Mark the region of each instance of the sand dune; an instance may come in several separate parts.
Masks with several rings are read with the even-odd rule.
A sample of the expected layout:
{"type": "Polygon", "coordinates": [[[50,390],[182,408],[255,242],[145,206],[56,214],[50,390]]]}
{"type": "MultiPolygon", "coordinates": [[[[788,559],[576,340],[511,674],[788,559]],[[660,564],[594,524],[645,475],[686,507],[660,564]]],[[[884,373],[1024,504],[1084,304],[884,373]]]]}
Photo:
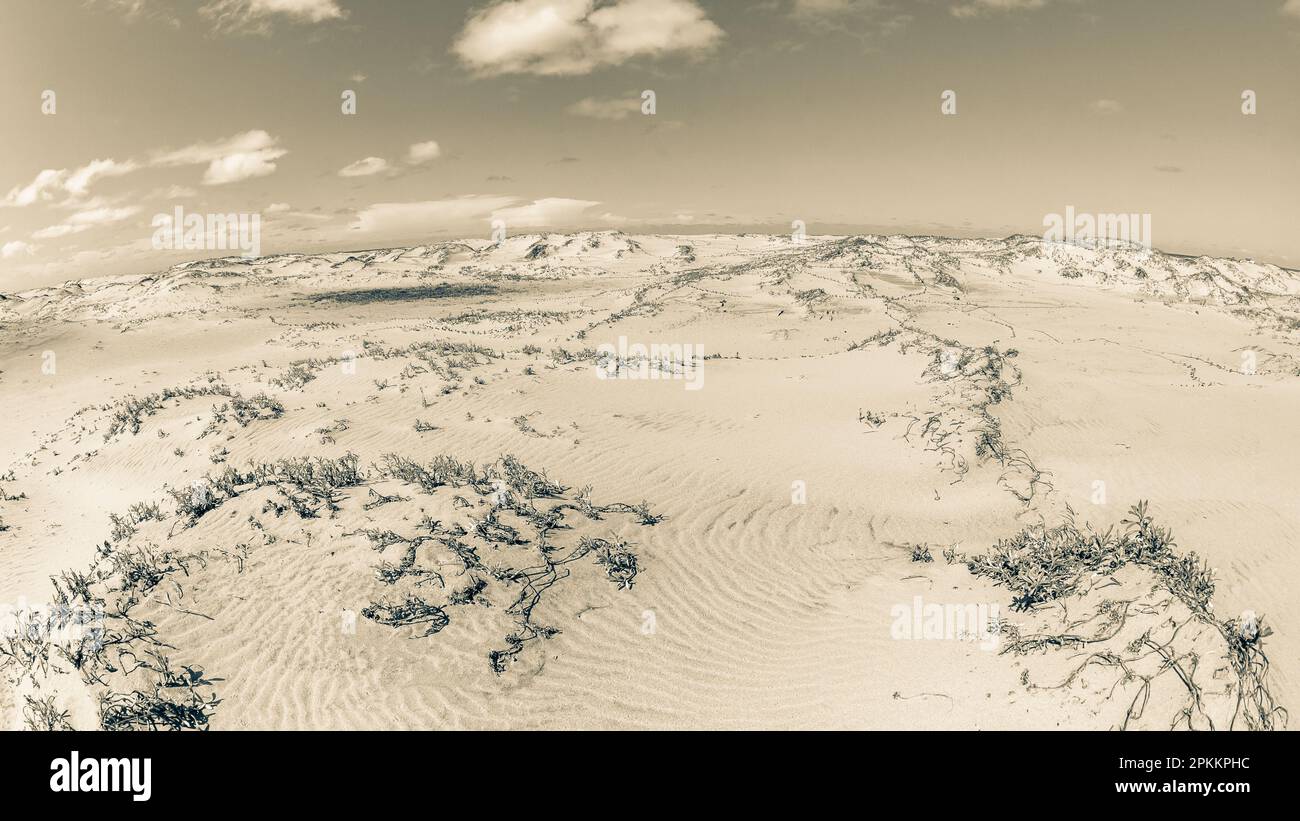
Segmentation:
{"type": "Polygon", "coordinates": [[[408,728],[476,727],[1281,728],[1296,693],[1299,622],[1286,594],[1299,577],[1300,510],[1290,478],[1300,435],[1287,421],[1300,398],[1300,274],[1267,264],[1045,243],[1029,236],[987,241],[918,237],[631,236],[610,232],[476,240],[361,252],[215,260],[7,295],[0,302],[0,522],[0,599],[16,611],[49,602],[106,611],[92,626],[3,644],[2,720],[15,727],[408,728]],[[1070,517],[1115,532],[1110,540],[1034,540],[1070,517]],[[1120,523],[1144,499],[1152,521],[1120,523]],[[638,356],[636,344],[673,346],[671,354],[638,356]]]}

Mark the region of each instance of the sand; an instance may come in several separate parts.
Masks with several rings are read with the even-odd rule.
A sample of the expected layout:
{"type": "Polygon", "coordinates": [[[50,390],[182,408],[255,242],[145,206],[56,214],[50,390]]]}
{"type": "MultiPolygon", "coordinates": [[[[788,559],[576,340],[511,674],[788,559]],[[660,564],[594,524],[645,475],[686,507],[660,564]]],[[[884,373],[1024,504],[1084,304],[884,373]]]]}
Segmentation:
{"type": "Polygon", "coordinates": [[[1291,419],[1300,399],[1300,275],[1267,264],[1045,243],[1037,238],[634,236],[611,232],[456,242],[364,252],[217,260],[0,296],[0,600],[12,612],[55,600],[50,577],[81,571],[85,601],[105,603],[96,657],[76,656],[84,634],[51,636],[48,660],[22,658],[20,642],[7,644],[0,707],[6,727],[189,724],[214,728],[1144,728],[1285,726],[1283,713],[1247,719],[1233,638],[1251,609],[1275,632],[1249,644],[1273,661],[1264,679],[1278,705],[1294,704],[1300,618],[1288,594],[1299,580],[1300,507],[1291,481],[1300,435],[1291,419]],[[966,563],[1035,523],[1116,526],[1141,499],[1185,554],[1195,551],[1215,574],[1210,618],[1144,565],[1094,570],[1069,595],[1014,610],[1014,592],[966,563]],[[391,454],[419,467],[450,456],[459,466],[425,488],[384,460],[391,454]],[[303,478],[304,459],[337,460],[352,454],[359,475],[344,481],[303,478]],[[992,616],[992,632],[930,625],[927,607],[992,616]],[[652,380],[635,359],[636,344],[680,346],[652,380]],[[1146,635],[1160,647],[1129,668],[1106,662],[1146,635]],[[183,512],[196,484],[217,503],[197,517],[183,512]],[[603,351],[633,351],[617,370],[603,351]],[[448,545],[473,545],[478,565],[448,545]],[[1130,613],[1113,637],[1111,613],[1130,613]],[[529,519],[562,505],[553,522],[529,519]]]}

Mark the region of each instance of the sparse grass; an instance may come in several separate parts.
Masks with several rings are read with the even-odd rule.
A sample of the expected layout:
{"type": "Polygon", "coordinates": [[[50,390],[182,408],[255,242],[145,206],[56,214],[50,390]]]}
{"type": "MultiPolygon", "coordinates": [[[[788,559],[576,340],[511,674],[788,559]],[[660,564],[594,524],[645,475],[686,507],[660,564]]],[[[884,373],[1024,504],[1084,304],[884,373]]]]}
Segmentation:
{"type": "MultiPolygon", "coordinates": [[[[481,467],[443,455],[423,464],[397,454],[387,454],[374,471],[381,476],[407,482],[432,495],[443,488],[467,488],[479,496],[479,505],[490,503],[482,514],[468,516],[470,530],[457,523],[448,527],[426,515],[418,535],[407,537],[392,531],[362,531],[376,551],[401,550],[400,562],[383,561],[375,572],[381,583],[405,586],[407,597],[402,604],[376,603],[365,614],[376,621],[397,627],[430,625],[424,636],[445,628],[458,606],[501,607],[514,621],[514,630],[504,638],[504,646],[487,654],[493,671],[503,673],[531,642],[556,635],[559,629],[536,622],[534,611],[547,589],[570,575],[567,565],[590,556],[620,590],[630,588],[640,568],[635,554],[625,539],[582,537],[567,551],[551,539],[571,528],[565,522],[565,511],[578,511],[594,521],[606,513],[634,513],[644,525],[663,520],[651,512],[648,504],[596,506],[585,487],[573,500],[563,498],[568,489],[509,454],[481,467]],[[458,574],[470,578],[469,585],[444,593],[444,601],[430,600],[432,586],[446,590],[441,568],[460,565],[458,574]],[[445,558],[430,556],[418,562],[416,548],[436,546],[445,558]],[[486,562],[484,554],[498,558],[530,556],[524,560],[486,562]]],[[[458,494],[452,499],[454,508],[474,510],[476,505],[458,494]]]]}
{"type": "Polygon", "coordinates": [[[132,505],[128,508],[127,515],[128,519],[133,523],[137,524],[146,521],[161,521],[166,517],[161,511],[159,505],[155,502],[140,502],[132,505]]]}
{"type": "Polygon", "coordinates": [[[860,410],[859,415],[859,421],[867,423],[873,428],[879,428],[885,421],[885,417],[881,414],[869,410],[864,412],[860,410]]]}
{"type": "Polygon", "coordinates": [[[542,435],[530,424],[528,415],[518,415],[511,420],[515,428],[525,435],[538,437],[542,435]]]}
{"type": "Polygon", "coordinates": [[[450,619],[442,608],[428,603],[417,597],[411,596],[401,603],[392,605],[373,603],[362,610],[362,615],[378,623],[393,627],[416,626],[424,627],[425,631],[421,636],[432,636],[450,624],[450,619]]]}
{"type": "Polygon", "coordinates": [[[324,509],[332,513],[337,510],[338,490],[362,484],[367,478],[355,454],[350,453],[338,458],[308,457],[285,458],[271,463],[253,464],[245,472],[229,466],[218,476],[207,476],[192,485],[191,489],[173,489],[169,492],[176,504],[176,515],[187,527],[191,527],[204,515],[245,490],[257,487],[275,487],[286,500],[289,506],[303,518],[314,518],[324,509]]]}
{"type": "Polygon", "coordinates": [[[231,395],[229,401],[213,407],[211,421],[201,436],[205,436],[216,431],[228,420],[233,419],[241,428],[246,427],[255,421],[277,419],[286,412],[282,403],[264,393],[258,393],[250,399],[238,394],[231,395]]]}
{"type": "Polygon", "coordinates": [[[115,513],[110,513],[111,531],[111,538],[113,542],[117,542],[129,540],[137,531],[133,523],[115,513]]]}
{"type": "MultiPolygon", "coordinates": [[[[138,729],[203,729],[218,702],[207,679],[192,667],[174,669],[164,652],[170,647],[158,638],[153,623],[133,617],[132,610],[172,576],[189,577],[195,563],[207,564],[204,557],[185,555],[151,545],[126,549],[104,542],[88,572],[66,571],[52,581],[55,597],[49,610],[18,613],[17,629],[0,638],[0,667],[16,685],[28,678],[36,689],[48,686],[53,675],[77,674],[100,701],[99,728],[109,730],[138,729]]],[[[52,695],[27,698],[22,717],[30,730],[72,730],[69,712],[59,709],[52,695]]],[[[138,503],[123,516],[111,516],[120,535],[137,523],[162,517],[154,503],[138,503]]],[[[167,597],[184,598],[185,593],[178,580],[171,577],[167,597]]]]}
{"type": "MultiPolygon", "coordinates": [[[[1240,720],[1247,729],[1274,729],[1286,725],[1287,711],[1274,700],[1267,685],[1268,660],[1263,651],[1263,639],[1272,632],[1261,620],[1250,626],[1236,619],[1220,620],[1213,612],[1214,577],[1207,564],[1194,552],[1179,556],[1171,531],[1155,524],[1144,501],[1132,507],[1120,530],[1095,531],[1091,526],[1078,527],[1072,515],[1058,526],[1033,525],[996,544],[989,552],[966,558],[969,571],[1008,588],[1013,594],[1012,609],[1026,611],[1072,597],[1087,595],[1125,566],[1141,567],[1154,577],[1157,589],[1172,595],[1190,614],[1186,619],[1214,629],[1224,642],[1229,667],[1236,674],[1235,705],[1228,729],[1240,720]]],[[[1164,625],[1172,630],[1171,638],[1155,641],[1149,628],[1119,654],[1104,651],[1088,654],[1061,686],[1067,686],[1090,664],[1118,669],[1122,683],[1138,682],[1139,688],[1122,724],[1141,716],[1154,678],[1174,670],[1188,693],[1188,702],[1175,717],[1170,728],[1216,728],[1203,703],[1204,690],[1196,680],[1197,655],[1174,650],[1173,639],[1184,624],[1165,618],[1164,625]],[[1159,662],[1155,673],[1135,673],[1137,662],[1152,658],[1159,662]]],[[[1100,628],[1092,638],[1074,632],[1085,621],[1075,621],[1064,634],[1022,637],[1015,633],[1005,652],[1021,653],[1053,647],[1083,647],[1118,636],[1134,604],[1107,601],[1099,607],[1100,628]]]]}
{"type": "Polygon", "coordinates": [[[856,343],[851,344],[848,351],[855,351],[866,347],[872,344],[882,347],[888,346],[901,332],[898,328],[880,331],[856,343]]]}
{"type": "Polygon", "coordinates": [[[311,358],[293,362],[282,374],[269,380],[271,385],[290,391],[300,391],[309,383],[317,378],[317,373],[332,365],[337,364],[339,360],[333,358],[325,359],[311,358]]]}
{"type": "Polygon", "coordinates": [[[128,396],[111,405],[103,407],[104,411],[112,411],[108,428],[103,436],[103,441],[107,443],[126,431],[136,436],[142,428],[144,419],[155,414],[165,407],[166,402],[176,399],[186,399],[213,395],[232,396],[231,390],[213,377],[207,385],[188,387],[174,387],[142,397],[128,396]]]}
{"type": "Polygon", "coordinates": [[[630,589],[638,572],[638,563],[636,555],[632,553],[627,543],[621,540],[589,539],[584,538],[580,543],[580,548],[595,553],[597,564],[604,567],[608,578],[617,584],[619,589],[630,589]]]}
{"type": "Polygon", "coordinates": [[[192,688],[169,688],[160,685],[149,691],[138,690],[128,693],[109,692],[102,697],[99,707],[101,729],[109,731],[142,730],[201,730],[207,728],[210,714],[218,703],[215,695],[205,698],[192,688]]]}
{"type": "Polygon", "coordinates": [[[66,731],[74,729],[69,722],[70,712],[65,710],[60,710],[56,707],[54,695],[49,695],[43,698],[35,698],[29,695],[24,695],[25,705],[23,711],[23,720],[27,729],[34,731],[66,731]]]}

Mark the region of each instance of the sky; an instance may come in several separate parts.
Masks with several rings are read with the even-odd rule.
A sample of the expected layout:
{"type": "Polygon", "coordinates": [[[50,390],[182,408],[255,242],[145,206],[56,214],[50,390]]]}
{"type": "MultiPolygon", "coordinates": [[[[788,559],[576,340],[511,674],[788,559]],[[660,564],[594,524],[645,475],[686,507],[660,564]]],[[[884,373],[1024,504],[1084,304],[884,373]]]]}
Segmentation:
{"type": "Polygon", "coordinates": [[[672,233],[764,231],[788,233],[796,219],[812,234],[897,233],[967,236],[1043,235],[1045,216],[1066,212],[1151,214],[1151,243],[1165,251],[1253,258],[1300,268],[1300,0],[437,0],[2,0],[0,33],[0,293],[88,277],[151,271],[224,252],[157,247],[157,218],[176,213],[258,215],[261,254],[388,247],[466,237],[572,230],[672,233]],[[1242,111],[1247,90],[1253,92],[1254,114],[1242,111]],[[944,113],[948,90],[956,113],[944,113]]]}

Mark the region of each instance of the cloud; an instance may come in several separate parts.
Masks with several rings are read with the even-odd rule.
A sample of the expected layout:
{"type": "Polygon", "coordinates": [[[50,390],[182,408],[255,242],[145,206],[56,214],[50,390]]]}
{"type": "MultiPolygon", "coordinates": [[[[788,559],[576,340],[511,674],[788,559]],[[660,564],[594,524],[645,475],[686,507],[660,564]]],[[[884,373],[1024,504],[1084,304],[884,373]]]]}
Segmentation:
{"type": "Polygon", "coordinates": [[[543,198],[528,204],[497,209],[492,212],[491,218],[503,220],[511,228],[529,228],[571,225],[579,221],[587,210],[600,204],[599,202],[564,198],[543,198]]]}
{"type": "MultiPolygon", "coordinates": [[[[146,161],[128,160],[119,162],[111,158],[94,160],[72,171],[65,169],[44,169],[27,186],[15,186],[0,202],[0,207],[20,207],[53,200],[59,192],[68,196],[60,205],[74,207],[86,207],[85,197],[94,183],[103,178],[124,176],[145,167],[179,167],[190,165],[209,164],[203,180],[205,185],[218,185],[270,174],[276,170],[275,160],[288,152],[278,145],[277,139],[259,129],[214,142],[193,144],[177,150],[156,152],[146,161]]],[[[172,199],[194,195],[193,191],[173,185],[165,195],[172,199]]]]}
{"type": "Polygon", "coordinates": [[[287,150],[279,147],[278,139],[261,130],[251,130],[223,140],[204,143],[196,143],[181,149],[155,155],[151,162],[153,166],[171,167],[209,163],[202,182],[206,185],[220,185],[268,175],[276,170],[275,160],[287,154],[287,150]]]}
{"type": "Polygon", "coordinates": [[[117,208],[102,207],[78,212],[69,217],[66,222],[76,225],[100,225],[123,220],[139,212],[140,208],[135,205],[117,208]]]}
{"type": "Polygon", "coordinates": [[[272,20],[278,17],[296,23],[319,23],[344,19],[348,13],[338,5],[337,0],[211,0],[199,9],[199,13],[211,22],[217,31],[265,34],[270,33],[272,20]]]}
{"type": "Polygon", "coordinates": [[[165,188],[157,188],[150,192],[145,198],[148,199],[163,199],[172,200],[188,198],[197,196],[197,191],[187,186],[175,185],[171,185],[165,188]]]}
{"type": "Polygon", "coordinates": [[[53,198],[53,192],[60,190],[67,175],[66,169],[45,169],[38,173],[34,181],[26,186],[16,186],[7,194],[2,204],[8,207],[24,207],[39,201],[46,201],[53,198]]]}
{"type": "MultiPolygon", "coordinates": [[[[103,178],[124,176],[146,167],[180,167],[188,165],[209,164],[202,181],[207,185],[219,185],[271,174],[276,170],[275,160],[289,153],[278,145],[278,140],[260,129],[213,142],[193,144],[177,150],[156,152],[146,161],[128,160],[119,162],[111,158],[94,160],[72,171],[65,169],[44,169],[27,186],[14,186],[0,202],[0,207],[21,207],[54,200],[59,192],[67,196],[57,204],[63,207],[84,208],[90,205],[84,198],[94,183],[103,178]]],[[[149,194],[149,198],[161,196],[171,199],[194,196],[195,192],[187,188],[173,185],[165,191],[157,189],[149,194]]],[[[100,202],[103,198],[96,198],[90,202],[100,202]]]]}
{"type": "Polygon", "coordinates": [[[572,104],[565,109],[568,114],[596,119],[617,121],[625,119],[631,114],[639,112],[642,104],[640,98],[618,98],[600,99],[589,97],[572,104]]]}
{"type": "Polygon", "coordinates": [[[1090,110],[1099,115],[1111,115],[1121,113],[1124,109],[1122,104],[1116,100],[1108,99],[1098,99],[1089,104],[1090,110]]]}
{"type": "Polygon", "coordinates": [[[1298,18],[1300,18],[1300,0],[1288,0],[1279,10],[1281,14],[1298,18]]]}
{"type": "Polygon", "coordinates": [[[67,218],[63,223],[49,226],[33,232],[32,239],[49,239],[79,233],[97,226],[118,222],[127,219],[140,211],[139,206],[126,206],[122,207],[97,207],[76,212],[67,218]]]}
{"type": "Polygon", "coordinates": [[[850,0],[794,0],[793,7],[794,14],[834,14],[846,12],[856,5],[850,0]]]}
{"type": "Polygon", "coordinates": [[[1046,0],[969,0],[969,2],[962,3],[952,7],[950,12],[955,16],[965,18],[975,17],[986,13],[1009,12],[1019,10],[1042,8],[1046,4],[1046,0]]]}
{"type": "Polygon", "coordinates": [[[61,192],[77,199],[88,193],[89,185],[100,177],[122,176],[137,170],[137,165],[130,161],[119,163],[111,159],[97,159],[71,172],[66,169],[43,169],[30,184],[13,188],[0,203],[0,207],[24,207],[35,203],[53,200],[56,194],[61,192]]]}
{"type": "Polygon", "coordinates": [[[825,32],[841,32],[866,40],[893,34],[905,28],[913,19],[911,14],[898,11],[897,5],[889,0],[793,0],[789,14],[799,24],[825,32]]]}
{"type": "Polygon", "coordinates": [[[338,175],[344,177],[355,177],[368,176],[383,172],[390,167],[386,159],[370,156],[352,163],[337,171],[338,175]]]}
{"type": "Polygon", "coordinates": [[[22,254],[32,255],[38,247],[21,240],[14,240],[6,243],[0,247],[0,257],[9,258],[22,254]]]}
{"type": "Polygon", "coordinates": [[[265,208],[264,212],[269,214],[286,212],[290,210],[291,206],[287,203],[272,203],[265,208]]]}
{"type": "Polygon", "coordinates": [[[855,13],[875,13],[883,10],[886,4],[881,0],[793,0],[791,12],[794,16],[806,18],[829,17],[837,17],[855,13]]]}
{"type": "Polygon", "coordinates": [[[617,65],[637,57],[656,57],[675,52],[696,56],[712,49],[725,34],[693,0],[619,0],[598,5],[594,0],[503,0],[473,12],[451,49],[464,65],[482,75],[510,74],[565,75],[587,74],[599,67],[617,65]]]}
{"type": "Polygon", "coordinates": [[[601,203],[595,201],[561,198],[544,198],[529,202],[513,196],[470,195],[451,199],[401,203],[376,203],[358,213],[353,229],[367,233],[416,236],[442,231],[465,231],[488,219],[503,220],[510,228],[531,228],[572,225],[582,222],[586,217],[586,212],[601,203]]]}
{"type": "Polygon", "coordinates": [[[159,20],[175,28],[180,26],[180,19],[169,9],[160,7],[157,0],[87,0],[87,5],[103,4],[120,13],[129,21],[133,21],[138,18],[159,20]]]}
{"type": "Polygon", "coordinates": [[[407,162],[411,164],[420,164],[438,158],[441,154],[441,150],[439,144],[435,141],[429,141],[412,144],[408,149],[407,162]]]}
{"type": "Polygon", "coordinates": [[[791,0],[789,16],[794,22],[824,34],[846,34],[867,43],[903,30],[914,20],[911,14],[898,10],[898,4],[891,0],[791,0]]]}
{"type": "Polygon", "coordinates": [[[398,203],[377,203],[369,206],[359,213],[352,228],[367,233],[403,233],[409,235],[426,234],[457,225],[463,226],[477,219],[483,218],[518,201],[516,197],[502,196],[470,195],[457,198],[429,201],[398,203]]]}
{"type": "Polygon", "coordinates": [[[137,165],[132,161],[119,163],[111,159],[96,159],[76,170],[70,175],[64,183],[65,190],[72,195],[79,196],[86,194],[91,183],[100,178],[122,176],[137,170],[137,165]]]}
{"type": "Polygon", "coordinates": [[[58,238],[66,235],[78,233],[90,229],[92,225],[73,225],[64,223],[49,226],[35,231],[30,235],[34,239],[49,239],[58,238]]]}
{"type": "MultiPolygon", "coordinates": [[[[302,24],[322,23],[347,18],[347,11],[340,7],[338,0],[208,0],[198,8],[199,15],[210,22],[215,30],[224,32],[270,34],[273,20],[279,19],[302,24]]],[[[127,19],[148,18],[161,20],[174,27],[179,27],[181,22],[169,0],[86,0],[90,4],[101,3],[123,14],[127,19]]]]}

